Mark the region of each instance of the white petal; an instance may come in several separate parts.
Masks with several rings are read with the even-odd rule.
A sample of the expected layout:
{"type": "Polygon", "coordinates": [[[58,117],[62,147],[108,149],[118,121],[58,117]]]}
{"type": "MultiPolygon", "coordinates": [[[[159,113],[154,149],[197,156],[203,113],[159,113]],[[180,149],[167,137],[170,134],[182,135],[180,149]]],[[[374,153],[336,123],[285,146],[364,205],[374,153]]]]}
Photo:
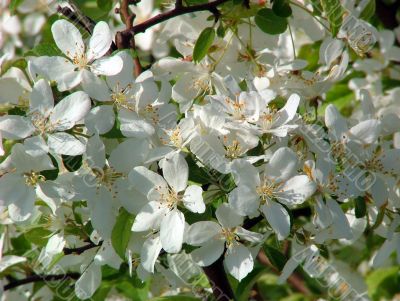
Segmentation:
{"type": "Polygon", "coordinates": [[[247,230],[239,226],[239,227],[236,228],[236,232],[235,232],[240,238],[250,242],[258,243],[261,242],[264,236],[263,234],[250,231],[247,230]]]}
{"type": "Polygon", "coordinates": [[[223,254],[225,246],[225,241],[223,240],[211,240],[199,248],[191,252],[190,254],[192,258],[198,265],[203,267],[211,265],[213,263],[223,254]]]}
{"type": "Polygon", "coordinates": [[[167,184],[162,176],[142,166],[134,168],[129,174],[129,179],[133,186],[141,193],[146,196],[157,186],[165,187],[167,184]]]}
{"type": "Polygon", "coordinates": [[[289,235],[290,231],[290,219],[289,214],[285,208],[280,204],[276,202],[273,201],[265,203],[261,208],[262,211],[267,220],[277,235],[279,240],[283,240],[289,235]]]}
{"type": "Polygon", "coordinates": [[[25,262],[27,259],[24,257],[12,255],[7,255],[1,258],[0,267],[0,272],[2,272],[6,270],[9,267],[13,265],[15,265],[22,262],[25,262]]]}
{"type": "Polygon", "coordinates": [[[347,130],[347,124],[345,119],[340,114],[334,105],[330,104],[326,107],[325,114],[325,121],[326,125],[336,140],[340,140],[344,137],[343,136],[347,130]]]}
{"type": "Polygon", "coordinates": [[[78,121],[82,120],[89,111],[91,107],[90,97],[84,92],[78,91],[69,95],[60,101],[55,107],[50,118],[51,123],[54,124],[57,130],[63,130],[68,129],[74,126],[78,121]]]}
{"type": "Polygon", "coordinates": [[[160,166],[162,169],[164,178],[165,178],[169,185],[173,188],[175,192],[180,192],[184,190],[187,186],[188,176],[189,170],[188,165],[184,157],[179,153],[173,153],[169,156],[160,161],[160,166]]]}
{"type": "Polygon", "coordinates": [[[111,96],[110,94],[111,92],[105,81],[95,75],[91,72],[84,70],[82,73],[82,83],[81,83],[84,91],[92,98],[98,101],[109,101],[111,100],[111,96]]]}
{"type": "Polygon", "coordinates": [[[187,187],[184,194],[183,199],[184,206],[191,211],[195,213],[204,213],[206,208],[203,199],[202,195],[203,191],[201,187],[196,185],[192,185],[187,187]]]}
{"type": "Polygon", "coordinates": [[[122,133],[125,137],[147,138],[151,136],[155,133],[155,129],[151,123],[145,119],[141,117],[135,112],[130,111],[126,110],[120,110],[119,113],[118,118],[120,122],[120,129],[122,133]]]}
{"type": "Polygon", "coordinates": [[[256,167],[251,164],[246,160],[241,159],[237,159],[232,162],[231,166],[232,174],[233,174],[236,185],[241,185],[251,187],[255,187],[259,185],[260,184],[259,173],[256,167]]]}
{"type": "Polygon", "coordinates": [[[80,71],[75,71],[76,66],[67,59],[62,57],[55,57],[44,56],[40,57],[36,57],[31,59],[29,65],[31,69],[33,74],[38,74],[44,77],[49,80],[56,81],[58,90],[63,91],[69,90],[77,86],[81,81],[82,75],[80,71]]]}
{"type": "Polygon", "coordinates": [[[49,156],[45,153],[40,150],[35,149],[33,152],[29,151],[25,145],[20,144],[16,144],[12,149],[11,156],[10,156],[14,166],[19,173],[29,172],[34,171],[38,171],[54,169],[54,166],[49,156]]]}
{"type": "Polygon", "coordinates": [[[286,147],[282,147],[275,151],[267,165],[265,167],[265,173],[268,177],[277,181],[285,180],[295,173],[298,164],[298,160],[297,156],[290,148],[286,147]]]}
{"type": "Polygon", "coordinates": [[[386,240],[378,251],[375,255],[372,260],[372,266],[376,268],[382,266],[389,257],[396,249],[396,243],[397,243],[396,239],[391,239],[393,240],[386,240]]]}
{"type": "Polygon", "coordinates": [[[86,149],[86,157],[87,163],[90,168],[96,168],[103,169],[105,162],[106,155],[105,154],[105,146],[103,142],[98,135],[95,135],[88,139],[86,149]]]}
{"type": "Polygon", "coordinates": [[[105,187],[101,187],[96,191],[96,195],[94,195],[88,200],[88,206],[90,210],[90,216],[93,227],[101,236],[102,238],[106,239],[111,238],[111,234],[115,223],[116,217],[116,212],[115,208],[113,204],[113,199],[111,193],[105,187]]]}
{"type": "Polygon", "coordinates": [[[102,280],[101,266],[92,263],[84,272],[79,279],[75,282],[75,294],[79,299],[84,300],[90,298],[95,292],[100,285],[102,280]]]}
{"type": "Polygon", "coordinates": [[[58,20],[54,22],[51,28],[54,40],[59,49],[68,57],[72,59],[76,56],[79,56],[83,54],[85,50],[85,46],[83,42],[82,37],[78,29],[71,23],[65,20],[58,20]]]}
{"type": "Polygon", "coordinates": [[[145,270],[151,273],[154,273],[154,265],[160,252],[162,248],[162,247],[159,235],[155,237],[149,237],[145,242],[143,245],[141,252],[141,264],[145,270]]]}
{"type": "Polygon", "coordinates": [[[354,139],[359,140],[365,144],[369,144],[375,142],[380,134],[381,130],[381,126],[379,121],[374,119],[370,119],[372,120],[366,120],[361,122],[355,126],[350,129],[350,133],[354,139]]]}
{"type": "Polygon", "coordinates": [[[119,144],[112,152],[109,159],[110,164],[117,170],[122,172],[127,173],[135,167],[143,164],[146,156],[150,148],[148,140],[142,139],[130,138],[119,144]]]}
{"type": "Polygon", "coordinates": [[[113,128],[115,121],[115,114],[113,108],[113,106],[109,105],[102,105],[93,108],[85,117],[85,124],[87,128],[90,133],[94,133],[103,134],[109,132],[113,128]]]}
{"type": "Polygon", "coordinates": [[[241,244],[239,244],[227,249],[224,262],[227,269],[229,273],[239,281],[246,277],[248,273],[252,272],[254,265],[254,261],[252,256],[248,248],[241,244]]]}
{"type": "Polygon", "coordinates": [[[87,55],[88,61],[99,58],[106,54],[110,48],[112,41],[112,34],[109,27],[107,23],[103,21],[99,21],[96,25],[93,30],[93,32],[89,42],[89,46],[87,51],[87,55]]]}
{"type": "Polygon", "coordinates": [[[83,154],[86,148],[84,144],[79,140],[73,136],[69,134],[62,132],[58,132],[60,133],[56,133],[48,135],[48,145],[51,150],[58,154],[74,156],[83,154]]]}
{"type": "Polygon", "coordinates": [[[121,70],[123,65],[123,63],[122,59],[118,56],[112,56],[110,57],[105,57],[94,61],[91,66],[91,70],[94,74],[99,75],[103,75],[110,76],[118,74],[121,70]]]}
{"type": "Polygon", "coordinates": [[[233,189],[229,194],[228,199],[229,203],[234,210],[240,215],[245,216],[251,216],[257,213],[260,203],[260,198],[258,194],[254,190],[247,186],[241,185],[233,189]]]}
{"type": "Polygon", "coordinates": [[[169,210],[165,207],[161,207],[159,202],[152,201],[145,205],[136,216],[134,223],[132,226],[132,231],[136,232],[140,232],[149,230],[154,229],[159,229],[161,221],[166,214],[169,214],[169,210]]]}
{"type": "Polygon", "coordinates": [[[35,130],[29,118],[21,116],[15,115],[11,115],[7,116],[0,117],[0,130],[4,138],[16,140],[23,139],[33,134],[35,130]]]}
{"type": "Polygon", "coordinates": [[[202,245],[209,240],[210,240],[219,234],[222,230],[219,224],[216,223],[211,221],[200,221],[190,225],[186,238],[186,242],[191,245],[196,246],[200,246],[202,245]]]}
{"type": "Polygon", "coordinates": [[[124,88],[131,84],[135,81],[134,70],[134,61],[132,57],[129,53],[128,51],[121,51],[114,55],[121,57],[119,58],[121,58],[123,62],[123,66],[121,70],[118,74],[111,76],[107,77],[106,80],[109,87],[114,90],[117,86],[120,88],[124,88]]]}
{"type": "Polygon", "coordinates": [[[289,206],[291,206],[302,203],[310,197],[312,196],[316,189],[316,184],[310,180],[308,176],[304,175],[298,175],[291,178],[287,181],[285,183],[280,189],[279,193],[276,195],[277,199],[289,206]]]}
{"type": "Polygon", "coordinates": [[[300,96],[296,94],[292,94],[287,101],[285,105],[277,114],[278,118],[275,121],[273,125],[274,128],[279,127],[287,123],[293,119],[295,115],[300,102],[300,96]]]}
{"type": "Polygon", "coordinates": [[[1,78],[0,81],[0,103],[7,103],[18,104],[20,97],[23,95],[24,91],[23,87],[19,84],[17,80],[13,78],[1,78]]]}
{"type": "Polygon", "coordinates": [[[243,217],[237,214],[235,210],[231,208],[228,204],[224,203],[217,208],[217,209],[215,214],[220,224],[225,228],[233,228],[239,225],[243,222],[243,217]]]}
{"type": "Polygon", "coordinates": [[[166,216],[162,219],[160,227],[160,237],[163,248],[166,252],[172,253],[176,253],[180,251],[182,246],[184,233],[185,223],[185,218],[182,212],[176,209],[175,209],[170,212],[166,214],[166,216]]]}
{"type": "Polygon", "coordinates": [[[38,112],[42,115],[47,117],[54,106],[54,102],[53,95],[52,91],[48,83],[43,79],[36,82],[32,90],[30,101],[30,113],[38,112]]]}

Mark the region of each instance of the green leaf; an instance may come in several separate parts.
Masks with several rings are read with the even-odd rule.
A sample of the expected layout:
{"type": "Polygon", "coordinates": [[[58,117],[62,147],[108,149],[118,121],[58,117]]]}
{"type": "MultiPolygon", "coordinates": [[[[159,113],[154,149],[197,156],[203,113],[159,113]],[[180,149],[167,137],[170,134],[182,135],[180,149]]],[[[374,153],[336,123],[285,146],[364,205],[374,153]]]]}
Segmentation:
{"type": "Polygon", "coordinates": [[[361,218],[365,216],[366,214],[367,208],[365,199],[363,196],[359,196],[354,200],[355,206],[355,214],[356,218],[361,218]]]}
{"type": "Polygon", "coordinates": [[[62,53],[55,44],[49,43],[41,43],[43,44],[39,44],[32,49],[25,53],[25,56],[60,56],[64,55],[62,53]]]}
{"type": "Polygon", "coordinates": [[[249,300],[249,294],[254,285],[262,274],[265,273],[265,267],[261,266],[257,266],[259,267],[255,267],[241,282],[240,281],[236,289],[236,293],[237,299],[239,301],[245,301],[249,300]]]}
{"type": "Polygon", "coordinates": [[[198,38],[194,47],[193,56],[193,61],[198,62],[205,57],[214,40],[215,36],[215,32],[214,28],[210,27],[206,27],[200,34],[198,38]]]}
{"type": "Polygon", "coordinates": [[[30,230],[24,234],[25,238],[30,242],[36,245],[40,246],[44,246],[47,244],[49,237],[50,237],[52,232],[50,230],[42,228],[35,228],[31,230],[30,230]]]}
{"type": "Polygon", "coordinates": [[[359,18],[367,21],[372,17],[374,16],[376,8],[376,4],[375,0],[369,0],[368,3],[360,14],[359,18]]]}
{"type": "Polygon", "coordinates": [[[98,7],[102,10],[108,12],[112,9],[113,1],[111,0],[96,0],[97,4],[98,7]]]}
{"type": "Polygon", "coordinates": [[[164,297],[158,297],[148,300],[151,301],[199,301],[200,299],[194,297],[186,296],[168,296],[164,297]]]}
{"type": "Polygon", "coordinates": [[[366,281],[368,288],[368,294],[372,299],[374,301],[387,300],[391,300],[394,295],[400,292],[399,288],[400,286],[400,278],[399,267],[390,267],[388,268],[382,268],[374,271],[367,276],[366,281]]]}
{"type": "Polygon", "coordinates": [[[23,1],[24,0],[11,0],[9,5],[9,9],[13,15],[14,14],[15,14],[18,7],[23,1]]]}
{"type": "Polygon", "coordinates": [[[340,2],[340,0],[321,0],[322,7],[324,12],[326,15],[330,25],[330,28],[332,36],[335,37],[339,31],[343,21],[343,16],[345,11],[340,2]]]}
{"type": "Polygon", "coordinates": [[[266,255],[270,261],[272,265],[278,269],[280,271],[281,271],[286,263],[287,259],[285,255],[279,250],[276,248],[266,244],[263,247],[263,249],[266,255]]]}
{"type": "Polygon", "coordinates": [[[288,0],[274,0],[272,7],[273,12],[274,12],[277,16],[286,18],[292,15],[292,10],[291,8],[288,0]]]}
{"type": "Polygon", "coordinates": [[[223,22],[221,22],[218,27],[216,31],[218,37],[223,38],[225,35],[226,31],[222,23],[223,22]]]}
{"type": "Polygon", "coordinates": [[[129,242],[131,235],[131,229],[134,219],[132,215],[123,208],[121,208],[119,216],[117,218],[116,223],[112,231],[112,237],[111,235],[112,244],[117,254],[123,259],[125,259],[125,252],[129,242]]]}
{"type": "Polygon", "coordinates": [[[276,15],[272,10],[273,9],[266,8],[262,8],[264,9],[260,9],[255,17],[255,22],[258,27],[264,32],[273,35],[282,33],[286,31],[288,25],[287,20],[287,19],[276,15]]]}

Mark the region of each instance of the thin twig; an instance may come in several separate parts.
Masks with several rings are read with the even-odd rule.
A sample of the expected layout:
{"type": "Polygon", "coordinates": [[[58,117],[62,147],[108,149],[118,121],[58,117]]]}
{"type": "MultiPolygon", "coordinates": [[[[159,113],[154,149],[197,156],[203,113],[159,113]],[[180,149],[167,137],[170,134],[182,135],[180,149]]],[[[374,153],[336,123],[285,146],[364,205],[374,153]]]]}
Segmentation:
{"type": "Polygon", "coordinates": [[[124,30],[132,36],[139,33],[144,32],[149,28],[153,26],[178,16],[190,13],[202,11],[209,11],[214,14],[216,18],[220,16],[217,7],[230,0],[216,0],[211,2],[196,5],[188,6],[178,6],[173,9],[159,14],[145,21],[134,26],[130,29],[124,30]]]}
{"type": "Polygon", "coordinates": [[[48,281],[56,281],[68,279],[78,279],[81,275],[78,273],[66,273],[68,274],[54,275],[32,275],[27,277],[23,279],[16,280],[9,283],[4,286],[4,291],[6,291],[22,285],[35,282],[48,281]]]}
{"type": "Polygon", "coordinates": [[[78,255],[88,250],[96,247],[100,247],[102,245],[103,241],[100,241],[97,245],[91,242],[88,244],[81,247],[73,248],[65,248],[64,247],[63,252],[65,255],[74,254],[78,254],[78,255]]]}
{"type": "MultiPolygon", "coordinates": [[[[287,281],[290,286],[297,291],[305,295],[310,295],[311,293],[307,287],[306,286],[304,281],[298,273],[294,272],[293,274],[288,277],[287,281]]],[[[280,274],[280,272],[277,268],[273,266],[266,255],[262,249],[257,256],[258,259],[260,263],[266,266],[271,269],[274,273],[279,274],[280,274]]]]}
{"type": "Polygon", "coordinates": [[[115,39],[116,43],[118,49],[125,49],[129,48],[133,49],[135,57],[134,58],[134,63],[135,67],[134,70],[136,77],[142,72],[142,68],[138,54],[135,42],[134,35],[132,35],[128,32],[133,28],[133,23],[136,16],[134,13],[129,10],[129,4],[135,4],[139,1],[121,0],[121,6],[119,11],[125,23],[126,30],[121,32],[117,32],[115,39]]]}

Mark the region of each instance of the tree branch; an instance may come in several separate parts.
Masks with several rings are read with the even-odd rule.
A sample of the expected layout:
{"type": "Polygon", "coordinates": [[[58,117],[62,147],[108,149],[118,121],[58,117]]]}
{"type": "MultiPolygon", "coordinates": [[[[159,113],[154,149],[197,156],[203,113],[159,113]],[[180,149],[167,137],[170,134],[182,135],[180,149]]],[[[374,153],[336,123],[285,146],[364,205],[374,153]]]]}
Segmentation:
{"type": "Polygon", "coordinates": [[[123,19],[125,23],[126,30],[121,32],[117,32],[115,39],[116,44],[118,49],[124,49],[131,48],[135,51],[134,63],[135,67],[134,72],[137,77],[142,71],[142,67],[138,56],[135,41],[134,36],[128,32],[133,29],[133,22],[136,16],[134,13],[129,10],[129,4],[137,4],[138,1],[134,0],[122,0],[121,5],[119,12],[123,19]]]}
{"type": "Polygon", "coordinates": [[[87,250],[91,249],[95,247],[99,247],[102,245],[103,241],[100,241],[98,245],[95,244],[91,242],[86,245],[85,245],[81,247],[73,248],[64,248],[63,251],[64,255],[74,254],[78,254],[79,255],[87,250]]]}
{"type": "Polygon", "coordinates": [[[22,285],[35,282],[46,281],[57,281],[67,279],[78,279],[81,275],[78,273],[66,273],[68,274],[56,275],[35,275],[29,276],[23,279],[13,281],[9,283],[4,286],[4,291],[6,291],[22,285]]]}
{"type": "MultiPolygon", "coordinates": [[[[287,281],[290,286],[297,291],[305,295],[310,295],[311,293],[304,283],[304,281],[298,273],[294,272],[293,274],[288,277],[287,281]]],[[[261,250],[257,256],[258,259],[260,263],[271,269],[274,273],[279,274],[280,274],[280,271],[272,265],[265,253],[261,250]]]]}
{"type": "Polygon", "coordinates": [[[96,23],[88,17],[82,14],[77,7],[77,6],[70,1],[69,3],[74,10],[74,11],[69,8],[70,7],[64,7],[58,6],[56,10],[60,13],[75,24],[79,24],[82,27],[90,34],[94,33],[93,32],[94,27],[96,23]]]}
{"type": "Polygon", "coordinates": [[[182,15],[195,12],[204,11],[209,11],[214,14],[218,19],[219,13],[217,9],[218,6],[230,0],[216,0],[214,1],[202,4],[187,6],[180,5],[180,1],[177,1],[175,8],[166,12],[157,15],[141,23],[134,26],[130,29],[125,29],[124,34],[133,36],[138,33],[145,32],[149,28],[155,25],[163,22],[172,18],[182,15]]]}
{"type": "Polygon", "coordinates": [[[224,255],[222,255],[219,259],[209,266],[202,268],[207,277],[209,281],[213,291],[214,297],[215,295],[216,300],[221,301],[229,301],[234,299],[234,295],[228,279],[223,265],[224,255]]]}

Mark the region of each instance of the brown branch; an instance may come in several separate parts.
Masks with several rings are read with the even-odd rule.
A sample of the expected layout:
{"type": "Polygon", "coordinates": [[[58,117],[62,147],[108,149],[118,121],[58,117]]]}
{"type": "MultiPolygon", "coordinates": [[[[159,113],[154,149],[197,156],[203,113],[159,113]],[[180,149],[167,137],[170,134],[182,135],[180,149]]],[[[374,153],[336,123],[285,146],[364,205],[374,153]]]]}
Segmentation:
{"type": "Polygon", "coordinates": [[[29,276],[23,279],[16,280],[9,283],[4,286],[4,291],[6,291],[12,289],[16,287],[30,283],[44,281],[56,281],[70,279],[78,279],[81,275],[78,273],[66,273],[68,274],[56,275],[35,275],[29,276]]]}
{"type": "Polygon", "coordinates": [[[138,33],[145,32],[149,28],[155,25],[163,22],[175,17],[186,14],[195,12],[204,11],[209,11],[214,14],[215,18],[219,18],[220,15],[217,7],[222,4],[230,0],[217,0],[210,2],[196,5],[188,6],[179,5],[179,1],[177,1],[178,5],[173,9],[163,13],[161,13],[141,23],[134,26],[130,29],[126,29],[124,32],[129,35],[133,36],[138,33]]]}
{"type": "Polygon", "coordinates": [[[229,301],[234,299],[234,295],[225,271],[223,263],[224,255],[222,255],[219,259],[209,266],[203,268],[203,270],[208,279],[214,294],[216,300],[221,301],[229,301]]]}
{"type": "Polygon", "coordinates": [[[98,245],[95,244],[91,242],[86,245],[82,246],[83,247],[71,248],[64,248],[63,251],[64,255],[74,254],[78,254],[79,255],[84,252],[88,250],[96,247],[100,247],[102,245],[103,241],[100,241],[98,245]]]}
{"type": "Polygon", "coordinates": [[[135,76],[138,76],[142,72],[142,68],[138,54],[135,42],[134,36],[128,32],[133,29],[133,22],[136,16],[134,13],[129,10],[129,4],[136,4],[140,1],[130,0],[122,0],[121,5],[119,12],[123,19],[125,24],[126,30],[121,32],[117,32],[115,39],[117,48],[120,49],[125,49],[130,48],[134,50],[135,57],[134,58],[134,63],[135,69],[134,67],[135,76]]]}
{"type": "Polygon", "coordinates": [[[79,25],[83,28],[89,33],[91,34],[93,31],[95,24],[95,22],[87,17],[85,18],[80,17],[80,15],[75,12],[68,7],[64,7],[58,6],[57,8],[57,12],[61,14],[73,23],[79,25]]]}
{"type": "MultiPolygon", "coordinates": [[[[306,286],[304,281],[300,275],[298,273],[294,272],[293,274],[288,277],[287,281],[290,286],[297,291],[305,295],[311,295],[311,293],[307,287],[306,286]]],[[[260,250],[260,251],[257,256],[258,259],[260,263],[266,266],[271,269],[274,273],[279,274],[280,274],[280,271],[274,266],[273,266],[266,255],[263,250],[260,250]]]]}

